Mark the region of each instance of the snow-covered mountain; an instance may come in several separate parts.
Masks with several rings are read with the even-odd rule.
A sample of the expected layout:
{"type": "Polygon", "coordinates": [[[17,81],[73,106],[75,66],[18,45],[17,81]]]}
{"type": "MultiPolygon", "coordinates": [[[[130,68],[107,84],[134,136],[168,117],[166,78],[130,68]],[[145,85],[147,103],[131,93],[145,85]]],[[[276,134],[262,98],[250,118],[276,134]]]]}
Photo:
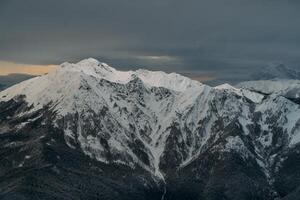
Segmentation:
{"type": "Polygon", "coordinates": [[[84,195],[86,199],[93,199],[111,195],[111,199],[269,199],[282,198],[291,199],[300,192],[299,177],[300,107],[298,103],[276,93],[268,94],[247,88],[238,89],[227,84],[211,87],[175,73],[154,72],[145,70],[129,71],[119,71],[94,59],[87,59],[75,64],[65,63],[49,74],[33,78],[0,92],[0,154],[2,155],[0,172],[9,184],[0,181],[0,195],[11,199],[15,193],[23,197],[35,198],[31,191],[38,192],[37,198],[72,199],[79,195],[84,195]],[[94,182],[94,187],[88,188],[89,181],[83,178],[82,185],[77,185],[71,177],[78,177],[78,173],[94,182]],[[42,186],[47,185],[47,190],[40,190],[23,172],[30,169],[30,177],[42,186]],[[39,174],[55,183],[51,187],[39,179],[39,174]],[[21,190],[25,183],[16,181],[24,179],[34,186],[21,190]],[[60,189],[59,184],[65,185],[65,189],[60,189]],[[98,191],[100,186],[106,189],[98,191]],[[290,163],[296,167],[291,169],[290,163]],[[282,187],[289,182],[288,187],[282,187]],[[66,180],[59,177],[66,176],[66,180]]]}
{"type": "Polygon", "coordinates": [[[300,97],[300,80],[289,80],[279,79],[276,79],[272,80],[266,80],[252,81],[242,82],[240,83],[235,87],[245,89],[252,91],[255,91],[260,93],[269,94],[274,94],[284,96],[288,98],[299,99],[300,97]]]}
{"type": "Polygon", "coordinates": [[[300,71],[293,69],[281,63],[279,64],[273,63],[275,64],[270,64],[269,66],[261,68],[257,73],[252,74],[251,79],[254,80],[261,80],[280,79],[292,79],[299,80],[300,78],[300,71]]]}
{"type": "Polygon", "coordinates": [[[273,64],[269,66],[264,68],[263,68],[258,72],[252,75],[252,81],[247,81],[241,82],[236,85],[237,88],[248,90],[266,95],[271,95],[271,94],[279,96],[283,96],[297,103],[300,103],[300,71],[287,67],[283,64],[273,64]]]}

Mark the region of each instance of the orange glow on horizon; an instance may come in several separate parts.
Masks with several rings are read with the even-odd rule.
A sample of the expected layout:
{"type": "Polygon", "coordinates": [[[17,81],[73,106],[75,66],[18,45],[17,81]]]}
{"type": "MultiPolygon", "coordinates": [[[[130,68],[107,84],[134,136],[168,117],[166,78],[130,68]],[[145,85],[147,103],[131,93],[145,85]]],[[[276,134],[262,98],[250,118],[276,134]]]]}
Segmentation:
{"type": "Polygon", "coordinates": [[[35,75],[39,75],[47,73],[57,67],[57,65],[36,65],[22,64],[10,62],[2,61],[0,61],[0,75],[6,75],[16,73],[26,74],[35,75]]]}
{"type": "Polygon", "coordinates": [[[197,81],[205,83],[205,82],[215,80],[217,77],[214,75],[199,75],[197,76],[191,76],[190,78],[197,81]]]}

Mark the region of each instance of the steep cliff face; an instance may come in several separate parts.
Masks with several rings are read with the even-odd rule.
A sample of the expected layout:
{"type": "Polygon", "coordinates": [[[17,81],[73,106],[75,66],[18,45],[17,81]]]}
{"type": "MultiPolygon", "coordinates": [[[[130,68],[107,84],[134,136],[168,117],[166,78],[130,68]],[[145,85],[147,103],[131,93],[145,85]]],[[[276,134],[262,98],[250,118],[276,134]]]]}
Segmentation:
{"type": "Polygon", "coordinates": [[[8,199],[18,196],[24,198],[93,199],[97,198],[110,199],[272,199],[292,196],[299,193],[299,175],[300,106],[290,99],[277,94],[264,94],[246,89],[238,89],[226,84],[212,88],[174,73],[154,72],[142,70],[123,72],[92,59],[86,59],[76,64],[64,63],[56,70],[48,74],[25,81],[0,93],[0,106],[1,168],[0,195],[8,199]]]}

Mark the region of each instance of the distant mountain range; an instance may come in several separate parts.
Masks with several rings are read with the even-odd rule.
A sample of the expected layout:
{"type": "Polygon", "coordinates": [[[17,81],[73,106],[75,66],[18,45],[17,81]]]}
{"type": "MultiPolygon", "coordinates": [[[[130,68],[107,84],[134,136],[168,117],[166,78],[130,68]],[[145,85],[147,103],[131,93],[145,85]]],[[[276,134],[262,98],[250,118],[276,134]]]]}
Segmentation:
{"type": "MultiPolygon", "coordinates": [[[[90,58],[76,63],[64,63],[48,74],[32,78],[0,92],[0,199],[72,199],[157,200],[275,200],[294,200],[300,196],[300,105],[298,101],[279,93],[287,88],[277,86],[277,91],[245,85],[237,88],[227,84],[211,87],[175,73],[168,74],[160,71],[137,70],[133,71],[119,71],[106,64],[90,58]]],[[[286,86],[292,89],[297,83],[286,86]]],[[[271,82],[264,85],[270,86],[271,82]]]]}
{"type": "Polygon", "coordinates": [[[280,79],[296,79],[300,80],[300,71],[290,68],[283,64],[272,64],[270,65],[262,68],[262,69],[255,73],[251,75],[250,79],[253,80],[261,80],[280,79]]]}
{"type": "Polygon", "coordinates": [[[35,76],[24,74],[10,74],[8,75],[4,75],[0,76],[0,91],[5,89],[11,86],[20,82],[28,79],[33,77],[35,76]]]}
{"type": "Polygon", "coordinates": [[[272,65],[268,67],[264,68],[258,72],[252,75],[252,80],[239,83],[235,86],[238,88],[241,88],[260,93],[268,95],[274,94],[283,96],[290,99],[295,101],[300,102],[300,71],[293,69],[289,68],[282,64],[277,65],[272,65]]]}

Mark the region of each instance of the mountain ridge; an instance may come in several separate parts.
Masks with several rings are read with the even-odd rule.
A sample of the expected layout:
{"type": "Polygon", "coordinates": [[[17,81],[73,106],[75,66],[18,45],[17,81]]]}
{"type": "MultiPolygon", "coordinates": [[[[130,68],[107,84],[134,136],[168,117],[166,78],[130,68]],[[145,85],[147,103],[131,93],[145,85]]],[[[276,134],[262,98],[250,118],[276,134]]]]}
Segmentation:
{"type": "Polygon", "coordinates": [[[273,63],[269,65],[260,69],[259,71],[251,75],[251,79],[254,80],[262,80],[281,79],[288,79],[299,80],[300,78],[300,71],[297,70],[289,67],[282,63],[273,63]]]}
{"type": "MultiPolygon", "coordinates": [[[[292,155],[296,157],[300,139],[300,110],[299,105],[282,96],[276,94],[266,95],[245,89],[240,89],[226,84],[215,87],[210,87],[177,74],[142,70],[122,72],[94,59],[86,59],[76,64],[64,63],[56,70],[48,74],[26,81],[0,92],[0,135],[3,139],[3,147],[0,152],[13,152],[10,146],[21,134],[26,138],[27,132],[48,138],[47,142],[40,144],[41,138],[32,140],[43,148],[50,148],[60,156],[57,146],[67,152],[77,152],[76,156],[85,155],[94,162],[92,166],[98,169],[97,165],[102,165],[101,170],[105,170],[105,166],[118,166],[122,170],[129,170],[132,175],[140,171],[146,186],[141,190],[149,191],[148,184],[153,188],[157,187],[155,194],[168,199],[200,198],[213,199],[227,198],[232,199],[273,199],[287,196],[297,190],[297,179],[283,179],[285,164],[292,155]],[[281,186],[289,181],[293,181],[290,188],[282,189],[281,186]],[[231,189],[239,187],[238,192],[231,189]],[[236,169],[231,173],[230,168],[236,169]],[[232,196],[235,191],[237,196],[232,196]]],[[[12,160],[13,169],[24,169],[28,156],[36,157],[27,153],[22,161],[12,160]]],[[[55,165],[65,165],[72,168],[69,164],[62,160],[55,165]]],[[[123,182],[117,178],[106,177],[109,181],[123,182]]],[[[31,151],[37,152],[44,157],[48,157],[34,148],[30,147],[31,151]]],[[[28,145],[21,140],[24,149],[29,149],[28,145]]],[[[140,187],[131,182],[135,191],[140,187]]],[[[290,172],[296,177],[297,170],[290,172]]],[[[106,167],[107,174],[112,173],[106,167]]],[[[119,190],[123,190],[123,186],[118,186],[119,190]]],[[[53,164],[52,158],[47,163],[53,164]]]]}

